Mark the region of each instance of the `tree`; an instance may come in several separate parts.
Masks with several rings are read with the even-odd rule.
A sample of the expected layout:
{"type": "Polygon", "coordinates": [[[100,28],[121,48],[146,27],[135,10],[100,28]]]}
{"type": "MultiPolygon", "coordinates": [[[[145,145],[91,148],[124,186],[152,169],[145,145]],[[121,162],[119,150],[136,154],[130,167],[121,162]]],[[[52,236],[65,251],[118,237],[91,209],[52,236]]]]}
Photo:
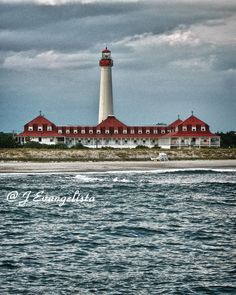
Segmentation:
{"type": "Polygon", "coordinates": [[[12,134],[8,133],[6,133],[0,132],[0,148],[15,148],[19,146],[19,145],[13,137],[12,134]]]}

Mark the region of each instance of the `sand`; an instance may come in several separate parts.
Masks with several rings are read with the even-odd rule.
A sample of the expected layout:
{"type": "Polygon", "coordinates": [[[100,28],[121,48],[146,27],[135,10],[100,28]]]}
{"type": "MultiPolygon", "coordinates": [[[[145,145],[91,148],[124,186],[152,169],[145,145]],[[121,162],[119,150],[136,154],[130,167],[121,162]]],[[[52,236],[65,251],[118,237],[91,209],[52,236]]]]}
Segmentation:
{"type": "Polygon", "coordinates": [[[149,170],[170,169],[198,168],[211,169],[236,169],[236,160],[185,160],[181,161],[156,162],[152,161],[117,161],[95,162],[49,162],[45,163],[33,162],[0,162],[0,173],[44,173],[77,172],[116,171],[120,171],[141,170],[145,171],[149,170]]]}

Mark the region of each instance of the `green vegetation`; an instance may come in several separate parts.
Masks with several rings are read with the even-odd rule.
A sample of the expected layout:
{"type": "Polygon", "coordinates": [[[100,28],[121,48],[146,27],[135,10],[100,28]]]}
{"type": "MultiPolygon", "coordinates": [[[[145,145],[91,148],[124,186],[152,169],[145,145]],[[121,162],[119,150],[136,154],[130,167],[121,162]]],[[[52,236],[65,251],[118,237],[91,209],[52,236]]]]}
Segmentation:
{"type": "Polygon", "coordinates": [[[220,132],[222,133],[215,133],[221,137],[221,147],[226,148],[224,147],[235,148],[236,146],[236,132],[232,131],[224,133],[220,132]]]}
{"type": "MultiPolygon", "coordinates": [[[[58,161],[56,162],[65,161],[151,161],[151,158],[156,158],[159,154],[160,150],[147,148],[137,149],[108,149],[110,150],[102,149],[72,149],[64,148],[66,149],[30,148],[26,148],[23,147],[19,148],[0,148],[0,161],[34,161],[43,162],[58,161]]],[[[185,149],[178,149],[164,150],[170,161],[175,160],[205,160],[236,159],[236,148],[206,148],[202,149],[196,148],[187,148],[185,149]]]]}
{"type": "Polygon", "coordinates": [[[15,140],[12,135],[13,134],[0,132],[0,148],[15,148],[19,146],[19,145],[15,140]]]}
{"type": "Polygon", "coordinates": [[[80,143],[75,144],[77,145],[70,147],[73,149],[89,149],[89,148],[80,143]]]}
{"type": "Polygon", "coordinates": [[[68,149],[68,146],[66,144],[62,143],[50,145],[45,144],[41,144],[37,142],[30,141],[28,142],[21,146],[21,147],[25,148],[29,148],[44,149],[68,149]]]}

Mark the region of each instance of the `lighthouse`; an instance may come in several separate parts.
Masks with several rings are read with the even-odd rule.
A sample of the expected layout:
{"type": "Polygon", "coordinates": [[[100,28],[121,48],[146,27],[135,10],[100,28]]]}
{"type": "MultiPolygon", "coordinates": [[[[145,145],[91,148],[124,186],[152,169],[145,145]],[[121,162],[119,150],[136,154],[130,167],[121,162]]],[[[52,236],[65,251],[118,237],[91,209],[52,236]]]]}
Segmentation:
{"type": "Polygon", "coordinates": [[[112,82],[112,71],[111,69],[113,65],[113,61],[111,57],[111,53],[109,49],[106,47],[102,52],[102,57],[100,60],[99,64],[101,69],[100,84],[100,88],[99,109],[99,114],[98,123],[100,123],[108,117],[113,115],[113,103],[112,82]]]}

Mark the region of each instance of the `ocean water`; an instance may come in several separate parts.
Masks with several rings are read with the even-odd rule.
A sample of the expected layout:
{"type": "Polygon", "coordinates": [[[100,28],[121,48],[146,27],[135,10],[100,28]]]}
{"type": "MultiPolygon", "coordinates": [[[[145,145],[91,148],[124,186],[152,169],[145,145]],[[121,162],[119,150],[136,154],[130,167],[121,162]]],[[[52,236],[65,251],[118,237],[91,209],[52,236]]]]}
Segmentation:
{"type": "Polygon", "coordinates": [[[236,294],[236,170],[192,170],[146,171],[58,174],[0,174],[1,195],[0,210],[0,294],[117,294],[236,294]]]}

